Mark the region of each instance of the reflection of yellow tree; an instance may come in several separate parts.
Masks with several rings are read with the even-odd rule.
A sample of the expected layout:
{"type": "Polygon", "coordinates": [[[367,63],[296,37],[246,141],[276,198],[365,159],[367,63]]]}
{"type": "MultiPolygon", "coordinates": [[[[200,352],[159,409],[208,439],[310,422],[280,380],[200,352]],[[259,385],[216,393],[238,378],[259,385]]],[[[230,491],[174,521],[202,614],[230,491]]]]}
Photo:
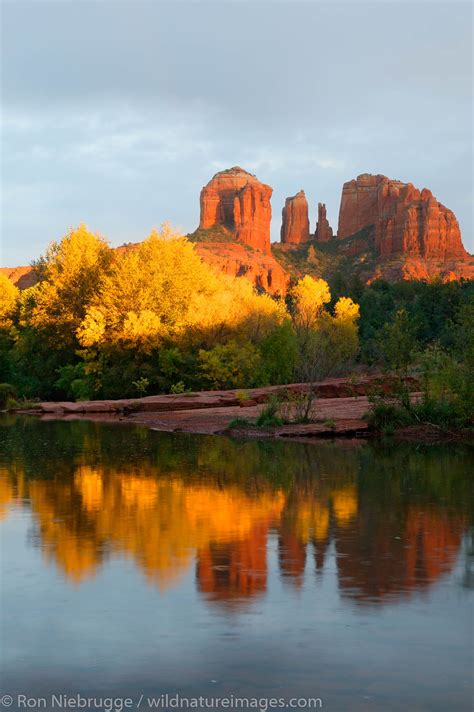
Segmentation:
{"type": "Polygon", "coordinates": [[[333,490],[331,494],[332,498],[332,505],[336,521],[339,526],[343,526],[349,523],[357,513],[357,493],[355,485],[351,485],[333,490]]]}
{"type": "Polygon", "coordinates": [[[284,523],[290,526],[294,535],[303,543],[307,543],[312,540],[320,541],[328,538],[330,521],[332,511],[336,523],[339,527],[347,525],[356,515],[358,507],[356,486],[352,484],[342,486],[327,486],[320,489],[316,492],[298,491],[287,501],[283,519],[284,523]]]}
{"type": "Polygon", "coordinates": [[[211,542],[241,541],[250,536],[253,528],[260,522],[269,523],[278,517],[284,502],[283,494],[267,492],[250,496],[234,485],[221,490],[214,485],[190,484],[181,479],[170,477],[164,479],[103,470],[82,465],[78,467],[71,482],[37,481],[31,484],[30,495],[33,509],[38,517],[43,544],[46,551],[54,556],[59,566],[71,579],[78,581],[93,572],[100,561],[105,546],[133,557],[141,566],[149,579],[161,587],[166,587],[189,566],[195,552],[207,548],[211,542]]]}
{"type": "Polygon", "coordinates": [[[85,508],[89,511],[96,511],[101,508],[103,497],[103,481],[99,472],[88,467],[80,467],[75,475],[74,480],[76,486],[82,496],[82,501],[85,508]]]}
{"type": "Polygon", "coordinates": [[[88,524],[83,511],[78,506],[73,487],[68,484],[42,480],[30,482],[30,494],[31,506],[38,519],[42,547],[48,557],[53,557],[57,564],[71,580],[77,583],[94,573],[102,558],[102,548],[93,531],[88,524]]]}
{"type": "Polygon", "coordinates": [[[4,518],[8,515],[8,511],[15,502],[22,502],[23,498],[27,495],[26,479],[24,473],[21,469],[13,467],[8,469],[4,467],[0,467],[0,519],[4,518]]]}
{"type": "Polygon", "coordinates": [[[0,519],[5,518],[8,512],[9,507],[14,498],[14,490],[13,485],[10,479],[9,474],[6,469],[2,468],[0,470],[0,519]]]}
{"type": "Polygon", "coordinates": [[[329,529],[329,525],[330,515],[328,502],[305,498],[305,500],[298,502],[294,521],[294,532],[300,541],[306,543],[312,539],[321,540],[327,537],[329,529]]]}

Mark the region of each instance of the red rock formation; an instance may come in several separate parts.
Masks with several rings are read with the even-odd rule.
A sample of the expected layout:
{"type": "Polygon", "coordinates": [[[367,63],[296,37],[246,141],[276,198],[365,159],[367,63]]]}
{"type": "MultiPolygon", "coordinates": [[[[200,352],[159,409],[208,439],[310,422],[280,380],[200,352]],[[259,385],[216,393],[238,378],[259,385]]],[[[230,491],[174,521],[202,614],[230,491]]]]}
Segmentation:
{"type": "Polygon", "coordinates": [[[286,198],[285,205],[282,211],[281,239],[282,243],[299,244],[306,242],[310,239],[308,211],[308,203],[304,191],[300,190],[295,196],[286,198]]]}
{"type": "Polygon", "coordinates": [[[35,285],[37,281],[37,277],[31,266],[19,266],[21,267],[9,268],[0,268],[0,273],[5,275],[8,279],[20,289],[25,289],[35,285]]]}
{"type": "Polygon", "coordinates": [[[328,242],[333,236],[333,231],[328,222],[326,215],[326,205],[323,203],[318,203],[318,219],[316,227],[315,236],[315,240],[318,242],[328,242]]]}
{"type": "Polygon", "coordinates": [[[270,253],[270,232],[271,210],[270,199],[273,191],[271,187],[260,182],[255,176],[237,166],[230,169],[217,173],[207,185],[201,190],[200,203],[201,208],[200,229],[208,229],[218,225],[222,225],[234,233],[236,240],[255,249],[270,253]]]}
{"type": "Polygon", "coordinates": [[[345,183],[343,187],[339,217],[338,238],[348,237],[369,226],[374,227],[375,245],[379,256],[383,258],[400,255],[444,261],[466,259],[467,254],[463,247],[458,223],[453,213],[434,198],[429,190],[418,190],[410,183],[391,180],[385,176],[364,174],[356,179],[345,183]]]}
{"type": "Polygon", "coordinates": [[[198,242],[196,246],[196,250],[203,260],[221,272],[233,276],[244,277],[252,282],[257,288],[272,294],[285,294],[289,283],[289,276],[282,267],[272,255],[260,252],[250,252],[241,244],[225,242],[220,243],[208,242],[198,242]]]}

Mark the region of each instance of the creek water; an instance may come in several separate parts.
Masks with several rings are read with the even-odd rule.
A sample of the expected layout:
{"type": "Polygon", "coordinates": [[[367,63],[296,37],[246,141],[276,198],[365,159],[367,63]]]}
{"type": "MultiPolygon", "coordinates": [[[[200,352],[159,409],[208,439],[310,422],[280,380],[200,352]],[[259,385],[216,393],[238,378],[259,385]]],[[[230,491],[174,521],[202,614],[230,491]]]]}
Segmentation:
{"type": "Polygon", "coordinates": [[[469,710],[472,702],[472,481],[473,451],[457,445],[368,444],[325,442],[234,441],[223,437],[157,433],[135,426],[3,417],[0,421],[1,693],[13,696],[11,709],[21,708],[18,695],[47,700],[43,709],[58,709],[52,695],[129,698],[146,710],[152,697],[162,709],[177,707],[176,694],[189,699],[205,695],[207,706],[221,707],[214,698],[230,699],[247,698],[249,707],[271,708],[271,697],[307,709],[338,711],[469,710]]]}

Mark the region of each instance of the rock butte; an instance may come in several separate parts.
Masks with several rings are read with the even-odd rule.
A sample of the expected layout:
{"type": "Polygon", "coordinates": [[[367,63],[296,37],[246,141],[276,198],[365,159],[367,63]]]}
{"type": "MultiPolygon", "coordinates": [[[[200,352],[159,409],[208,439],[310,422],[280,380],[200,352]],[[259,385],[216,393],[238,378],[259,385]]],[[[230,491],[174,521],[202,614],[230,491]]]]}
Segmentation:
{"type": "Polygon", "coordinates": [[[445,261],[466,259],[467,254],[462,244],[459,226],[453,212],[437,201],[428,189],[418,190],[412,184],[390,179],[382,175],[362,174],[355,179],[345,183],[342,191],[337,238],[345,238],[355,234],[364,228],[373,226],[377,253],[382,258],[399,255],[445,261]]]}
{"type": "Polygon", "coordinates": [[[286,198],[285,205],[282,211],[281,242],[287,244],[299,244],[307,242],[310,238],[310,230],[308,214],[308,203],[304,191],[301,190],[294,196],[286,198]]]}
{"type": "Polygon", "coordinates": [[[270,223],[272,214],[270,200],[273,190],[270,186],[263,184],[253,175],[237,166],[217,173],[201,191],[200,200],[201,213],[199,228],[206,229],[221,225],[233,233],[236,241],[263,252],[270,252],[270,223]]]}

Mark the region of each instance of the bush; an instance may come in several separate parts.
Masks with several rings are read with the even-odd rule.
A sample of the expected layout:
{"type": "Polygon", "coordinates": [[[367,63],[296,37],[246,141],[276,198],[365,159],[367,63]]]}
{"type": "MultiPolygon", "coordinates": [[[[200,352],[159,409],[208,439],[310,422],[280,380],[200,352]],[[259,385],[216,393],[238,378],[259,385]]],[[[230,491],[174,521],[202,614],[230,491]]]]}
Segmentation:
{"type": "Polygon", "coordinates": [[[83,362],[76,364],[69,364],[58,369],[59,377],[56,383],[57,386],[65,391],[68,397],[72,397],[74,401],[86,400],[90,400],[94,398],[94,385],[86,372],[86,366],[83,362]]]}
{"type": "Polygon", "coordinates": [[[200,369],[204,382],[214,389],[239,388],[255,385],[260,364],[260,354],[256,347],[249,341],[241,343],[230,341],[225,344],[220,344],[208,351],[201,349],[199,355],[200,369]]]}
{"type": "Polygon", "coordinates": [[[149,379],[145,377],[141,377],[132,383],[133,387],[134,386],[139,397],[145,396],[148,388],[150,384],[149,379]]]}
{"type": "Polygon", "coordinates": [[[413,419],[422,423],[430,425],[434,425],[446,428],[455,427],[463,427],[469,425],[462,403],[443,400],[438,401],[430,400],[420,402],[413,407],[413,419]]]}
{"type": "Polygon", "coordinates": [[[272,395],[269,400],[260,413],[256,420],[257,427],[265,427],[280,426],[285,423],[280,414],[280,398],[276,395],[272,395]]]}
{"type": "Polygon", "coordinates": [[[375,430],[386,431],[388,428],[401,427],[410,423],[410,414],[398,404],[381,401],[373,404],[371,409],[366,416],[369,427],[375,430]]]}
{"type": "Polygon", "coordinates": [[[9,401],[17,398],[17,393],[15,388],[11,384],[5,383],[0,383],[0,409],[5,409],[9,401]]]}
{"type": "Polygon", "coordinates": [[[185,389],[185,385],[183,381],[179,381],[176,383],[171,385],[170,390],[171,394],[181,394],[185,393],[186,387],[185,389]]]}
{"type": "Polygon", "coordinates": [[[234,419],[227,425],[228,429],[244,429],[252,427],[253,423],[249,420],[245,418],[241,418],[239,417],[234,419]]]}

